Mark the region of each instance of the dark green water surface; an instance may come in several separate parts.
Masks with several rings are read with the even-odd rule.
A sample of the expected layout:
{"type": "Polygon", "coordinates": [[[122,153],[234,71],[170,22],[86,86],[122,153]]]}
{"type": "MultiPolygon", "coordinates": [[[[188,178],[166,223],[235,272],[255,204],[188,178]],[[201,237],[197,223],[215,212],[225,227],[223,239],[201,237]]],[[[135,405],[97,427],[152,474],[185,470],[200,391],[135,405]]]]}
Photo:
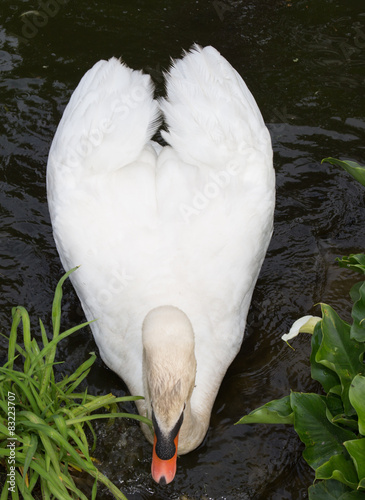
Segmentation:
{"type": "MultiPolygon", "coordinates": [[[[150,476],[151,448],[134,422],[123,420],[108,428],[104,422],[97,424],[98,446],[94,456],[99,458],[103,472],[131,499],[224,499],[263,500],[304,499],[314,476],[301,457],[302,446],[292,429],[278,426],[233,426],[240,417],[266,401],[286,395],[290,390],[303,391],[319,390],[311,380],[308,367],[309,339],[304,335],[293,342],[294,352],[279,339],[295,319],[307,313],[319,313],[316,303],[323,301],[335,307],[344,319],[349,319],[349,289],[358,276],[338,268],[334,262],[336,256],[365,250],[365,191],[344,172],[319,162],[328,155],[365,163],[365,5],[363,0],[251,0],[195,1],[49,0],[1,0],[0,15],[0,331],[7,333],[11,322],[11,307],[19,303],[28,309],[38,336],[37,317],[41,317],[49,327],[53,291],[62,271],[52,236],[46,201],[45,173],[48,150],[63,109],[83,73],[99,59],[120,56],[132,67],[151,73],[159,92],[163,94],[162,71],[168,67],[170,57],[177,57],[194,42],[214,45],[242,75],[257,100],[272,137],[277,178],[277,202],[274,235],[254,294],[243,348],[226,375],[214,407],[209,432],[203,444],[195,451],[179,459],[176,480],[165,488],[154,484],[150,476]]],[[[62,342],[58,358],[68,360],[57,368],[61,374],[75,369],[96,347],[88,330],[62,342]]],[[[89,390],[95,394],[126,394],[125,385],[98,360],[88,378],[89,390]]],[[[69,284],[65,288],[63,322],[65,328],[84,320],[76,295],[69,284]]],[[[97,500],[107,500],[112,497],[100,488],[97,500]]],[[[0,339],[0,355],[4,361],[6,342],[0,339]]],[[[131,404],[124,409],[136,411],[131,404]]]]}

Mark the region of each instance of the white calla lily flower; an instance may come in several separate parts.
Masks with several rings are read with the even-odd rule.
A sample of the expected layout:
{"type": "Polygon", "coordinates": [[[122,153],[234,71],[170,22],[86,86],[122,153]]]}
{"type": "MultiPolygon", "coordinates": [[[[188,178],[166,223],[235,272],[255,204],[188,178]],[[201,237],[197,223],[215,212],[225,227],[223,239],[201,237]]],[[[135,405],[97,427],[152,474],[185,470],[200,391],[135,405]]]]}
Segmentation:
{"type": "Polygon", "coordinates": [[[292,339],[296,337],[300,333],[306,333],[313,334],[314,329],[315,325],[323,318],[316,316],[309,315],[302,317],[295,321],[290,329],[289,333],[285,334],[281,337],[283,341],[287,342],[292,339]]]}

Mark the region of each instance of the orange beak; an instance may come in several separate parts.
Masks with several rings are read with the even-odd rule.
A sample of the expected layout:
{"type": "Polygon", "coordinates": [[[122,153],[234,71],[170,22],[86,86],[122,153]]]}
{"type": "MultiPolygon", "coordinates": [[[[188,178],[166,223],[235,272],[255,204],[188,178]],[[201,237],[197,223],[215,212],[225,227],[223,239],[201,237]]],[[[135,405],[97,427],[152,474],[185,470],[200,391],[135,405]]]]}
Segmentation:
{"type": "Polygon", "coordinates": [[[151,470],[152,476],[155,481],[161,485],[168,484],[174,479],[176,472],[177,451],[178,445],[178,440],[179,432],[174,439],[175,449],[175,453],[173,457],[167,460],[160,459],[156,452],[156,448],[157,438],[155,433],[154,439],[153,452],[151,470]]]}

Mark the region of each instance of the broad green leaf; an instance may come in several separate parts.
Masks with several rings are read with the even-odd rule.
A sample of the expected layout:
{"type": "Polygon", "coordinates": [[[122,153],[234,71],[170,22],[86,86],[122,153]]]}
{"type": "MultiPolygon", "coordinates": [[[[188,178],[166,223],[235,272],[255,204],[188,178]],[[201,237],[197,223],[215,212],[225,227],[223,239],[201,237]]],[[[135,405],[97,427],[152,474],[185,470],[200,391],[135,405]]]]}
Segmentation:
{"type": "Polygon", "coordinates": [[[331,393],[330,392],[325,399],[326,405],[331,415],[331,419],[334,416],[344,413],[342,401],[340,396],[331,393]]]}
{"type": "Polygon", "coordinates": [[[347,417],[346,415],[342,414],[337,414],[331,419],[332,423],[339,425],[341,425],[347,427],[355,432],[358,432],[358,421],[354,418],[347,417]]]}
{"type": "Polygon", "coordinates": [[[293,412],[290,405],[290,396],[287,396],[281,399],[271,401],[260,407],[256,409],[247,415],[241,418],[237,423],[238,424],[267,423],[270,424],[294,424],[293,416],[293,412]]]}
{"type": "Polygon", "coordinates": [[[327,412],[327,416],[330,421],[335,424],[339,424],[352,430],[358,433],[358,421],[357,416],[349,417],[345,415],[341,398],[335,394],[329,393],[326,398],[327,412]]]}
{"type": "Polygon", "coordinates": [[[353,462],[345,457],[342,453],[338,455],[334,455],[326,462],[316,469],[315,479],[334,479],[339,481],[349,486],[353,489],[356,489],[358,484],[358,478],[356,469],[353,462]]]}
{"type": "Polygon", "coordinates": [[[341,382],[342,391],[341,395],[344,406],[345,413],[349,415],[353,413],[348,394],[350,385],[355,375],[364,370],[364,366],[360,359],[361,355],[364,351],[364,346],[350,338],[350,325],[340,319],[336,312],[328,305],[322,303],[322,318],[321,327],[323,336],[321,344],[316,354],[315,358],[316,362],[320,363],[332,370],[337,374],[341,382]]]}
{"type": "Polygon", "coordinates": [[[344,442],[344,446],[345,446],[353,461],[358,475],[359,480],[365,479],[365,438],[361,438],[363,439],[358,439],[344,442]]]}
{"type": "Polygon", "coordinates": [[[330,422],[327,417],[327,411],[326,398],[317,394],[309,393],[297,393],[293,392],[290,396],[290,403],[294,413],[294,427],[301,440],[307,446],[303,452],[303,457],[312,468],[316,469],[329,460],[333,455],[343,453],[345,450],[342,443],[345,441],[355,439],[356,435],[352,432],[344,429],[330,422]]]}
{"type": "Polygon", "coordinates": [[[365,280],[364,282],[354,285],[350,293],[354,304],[352,311],[353,324],[351,326],[350,337],[360,342],[365,342],[365,280]]]}
{"type": "Polygon", "coordinates": [[[340,397],[342,396],[342,387],[340,383],[339,385],[335,386],[332,387],[329,392],[332,394],[337,395],[340,397]]]}
{"type": "Polygon", "coordinates": [[[349,393],[350,401],[352,405],[355,409],[357,413],[358,417],[359,431],[364,437],[365,433],[365,377],[361,375],[357,375],[352,381],[349,393]]]}
{"type": "Polygon", "coordinates": [[[364,494],[359,492],[354,491],[349,487],[340,482],[333,480],[324,480],[326,481],[321,481],[309,487],[308,492],[308,499],[311,500],[364,500],[364,494]]]}
{"type": "Polygon", "coordinates": [[[322,334],[322,322],[318,322],[315,327],[311,340],[311,354],[310,358],[311,366],[311,375],[313,379],[321,383],[324,390],[328,393],[335,387],[340,386],[340,380],[335,372],[329,368],[320,363],[316,362],[316,356],[322,342],[323,335],[322,334]]]}
{"type": "Polygon", "coordinates": [[[330,157],[322,160],[322,163],[325,162],[341,167],[349,173],[359,182],[365,187],[365,167],[360,165],[355,162],[347,160],[348,161],[343,161],[330,157]]]}
{"type": "Polygon", "coordinates": [[[338,263],[340,267],[351,269],[358,272],[365,273],[365,254],[351,254],[348,256],[344,256],[341,258],[335,258],[338,263]]]}

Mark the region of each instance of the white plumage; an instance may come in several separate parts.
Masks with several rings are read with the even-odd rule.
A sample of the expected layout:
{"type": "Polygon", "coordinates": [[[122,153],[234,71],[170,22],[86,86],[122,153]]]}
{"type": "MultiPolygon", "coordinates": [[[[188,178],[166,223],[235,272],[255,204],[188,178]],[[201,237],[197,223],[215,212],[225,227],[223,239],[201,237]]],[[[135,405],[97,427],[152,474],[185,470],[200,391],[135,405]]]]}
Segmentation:
{"type": "MultiPolygon", "coordinates": [[[[191,411],[203,418],[206,431],[212,406],[224,374],[240,348],[253,289],[271,237],[275,194],[275,185],[270,137],[254,98],[239,75],[213,47],[195,47],[174,64],[167,76],[167,97],[159,102],[153,99],[153,87],[149,76],[132,70],[116,59],[99,62],[85,74],[70,100],[55,135],[50,152],[47,171],[48,200],[56,244],[65,270],[81,265],[71,278],[88,320],[97,318],[91,327],[103,361],[126,382],[132,394],[146,396],[147,400],[139,404],[139,412],[150,412],[149,396],[145,393],[143,367],[142,324],[148,312],[159,306],[170,305],[179,308],[190,320],[195,335],[196,380],[191,399],[191,411]],[[150,140],[160,123],[160,115],[165,119],[167,130],[161,133],[169,146],[162,147],[150,140]]],[[[180,440],[179,451],[185,452],[197,446],[199,442],[186,446],[180,440]]],[[[158,335],[161,351],[169,350],[158,335]]]]}

